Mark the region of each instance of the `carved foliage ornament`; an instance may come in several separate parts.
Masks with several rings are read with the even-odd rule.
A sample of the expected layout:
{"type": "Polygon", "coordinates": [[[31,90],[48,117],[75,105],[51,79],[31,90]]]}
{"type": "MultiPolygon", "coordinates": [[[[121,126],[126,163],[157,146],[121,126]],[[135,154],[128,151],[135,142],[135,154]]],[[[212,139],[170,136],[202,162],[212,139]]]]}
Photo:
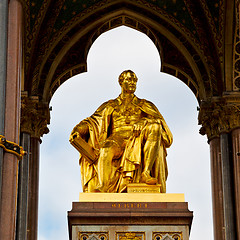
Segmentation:
{"type": "Polygon", "coordinates": [[[200,130],[200,134],[204,135],[206,134],[208,138],[209,139],[210,139],[214,137],[219,136],[220,133],[225,132],[229,132],[235,128],[240,127],[240,102],[228,102],[223,99],[219,100],[221,101],[212,102],[214,101],[206,101],[202,102],[198,118],[199,122],[202,126],[200,130]]]}
{"type": "Polygon", "coordinates": [[[41,137],[49,132],[49,130],[47,126],[50,122],[50,114],[48,104],[43,103],[39,101],[37,97],[22,97],[21,102],[21,132],[25,132],[31,134],[32,137],[40,138],[41,137]]]}

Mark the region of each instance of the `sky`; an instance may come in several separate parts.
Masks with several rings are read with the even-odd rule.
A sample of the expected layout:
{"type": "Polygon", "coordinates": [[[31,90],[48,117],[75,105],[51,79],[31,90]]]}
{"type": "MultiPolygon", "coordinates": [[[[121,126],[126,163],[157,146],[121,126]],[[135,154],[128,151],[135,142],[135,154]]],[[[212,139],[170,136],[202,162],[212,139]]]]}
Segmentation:
{"type": "Polygon", "coordinates": [[[74,126],[93,113],[105,101],[116,98],[120,94],[121,89],[118,83],[118,77],[123,70],[131,69],[136,73],[138,80],[136,96],[149,100],[155,104],[165,119],[174,137],[173,145],[168,149],[167,163],[169,173],[167,183],[167,193],[184,193],[189,209],[194,215],[190,236],[190,240],[202,240],[203,235],[205,239],[213,240],[212,208],[210,170],[210,158],[209,147],[206,136],[199,135],[198,114],[198,103],[194,95],[188,87],[178,79],[160,71],[161,61],[158,51],[152,41],[144,34],[127,27],[119,27],[101,35],[93,44],[89,51],[87,61],[88,71],[71,78],[64,83],[55,93],[50,103],[52,107],[51,115],[50,132],[42,138],[40,157],[40,178],[38,240],[65,240],[69,239],[68,233],[67,214],[72,208],[72,202],[78,201],[79,194],[82,190],[80,178],[80,168],[78,163],[79,153],[69,144],[69,136],[74,126]]]}

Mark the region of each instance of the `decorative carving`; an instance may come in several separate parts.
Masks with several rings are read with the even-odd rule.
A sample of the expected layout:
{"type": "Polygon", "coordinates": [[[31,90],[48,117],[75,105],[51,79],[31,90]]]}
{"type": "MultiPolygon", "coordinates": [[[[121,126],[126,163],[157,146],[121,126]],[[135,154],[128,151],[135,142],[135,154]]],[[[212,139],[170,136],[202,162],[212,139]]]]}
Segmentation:
{"type": "MultiPolygon", "coordinates": [[[[238,91],[239,91],[240,87],[240,46],[239,29],[239,24],[240,23],[236,24],[235,29],[234,47],[234,51],[233,64],[234,64],[233,69],[233,90],[238,91]]],[[[239,9],[240,8],[236,7],[236,11],[237,21],[238,23],[239,15],[239,9]]]]}
{"type": "Polygon", "coordinates": [[[197,9],[197,4],[192,1],[184,0],[184,1],[193,20],[196,27],[200,42],[201,42],[201,48],[204,54],[206,63],[207,63],[209,69],[208,78],[205,79],[205,87],[207,96],[218,95],[218,88],[217,81],[218,77],[217,70],[218,65],[217,61],[214,57],[215,48],[213,48],[211,42],[213,43],[217,40],[210,35],[209,34],[206,25],[202,20],[202,19],[199,15],[199,9],[197,9]],[[211,51],[208,50],[211,49],[211,51]]]}
{"type": "Polygon", "coordinates": [[[2,147],[5,151],[13,154],[17,156],[19,160],[22,159],[22,158],[26,153],[21,146],[20,146],[16,143],[9,141],[7,141],[5,137],[1,135],[0,136],[0,147],[2,147]]]}
{"type": "Polygon", "coordinates": [[[158,184],[154,185],[150,185],[142,183],[136,183],[138,184],[131,183],[127,185],[127,192],[130,193],[160,193],[161,191],[161,186],[158,184]]]}
{"type": "MultiPolygon", "coordinates": [[[[156,32],[149,26],[144,24],[138,20],[138,18],[124,15],[120,15],[108,21],[96,28],[94,33],[89,37],[89,41],[86,41],[86,46],[84,50],[78,46],[83,46],[81,39],[74,45],[64,57],[59,64],[52,78],[52,82],[50,88],[50,94],[46,101],[49,101],[53,94],[62,83],[73,75],[86,71],[86,64],[77,64],[82,61],[86,62],[86,59],[82,59],[82,52],[88,52],[92,44],[102,33],[121,25],[125,25],[135,29],[146,34],[153,42],[156,46],[160,54],[161,52],[164,60],[162,63],[162,70],[177,77],[187,84],[197,97],[198,99],[199,91],[199,87],[197,81],[191,68],[186,60],[179,50],[172,45],[169,40],[161,35],[156,36],[156,32]],[[173,75],[171,71],[172,68],[176,69],[173,75]],[[72,59],[72,55],[79,56],[72,59]],[[161,42],[162,49],[159,47],[161,42]]],[[[207,74],[205,69],[202,69],[203,64],[201,58],[197,52],[193,48],[188,46],[188,40],[178,33],[177,38],[181,38],[182,43],[190,53],[198,66],[201,73],[203,74],[207,74]]],[[[43,68],[40,79],[39,86],[43,86],[46,79],[47,74],[54,58],[46,64],[49,68],[43,68]]],[[[172,30],[169,25],[168,29],[171,33],[172,30]]],[[[56,55],[55,49],[51,55],[56,55]]],[[[70,36],[66,35],[66,39],[70,39],[70,36]]],[[[38,73],[34,75],[38,78],[38,73]]]]}
{"type": "Polygon", "coordinates": [[[29,97],[23,96],[21,100],[21,132],[25,132],[30,133],[32,137],[36,137],[39,138],[43,136],[43,134],[48,134],[49,130],[47,126],[50,122],[50,111],[48,106],[49,105],[39,101],[38,97],[29,97]]]}
{"type": "Polygon", "coordinates": [[[25,20],[26,28],[25,26],[26,32],[26,39],[25,37],[26,42],[25,47],[26,47],[25,58],[26,69],[28,69],[29,63],[30,62],[32,46],[33,46],[37,39],[36,37],[39,31],[41,23],[42,23],[43,19],[46,14],[46,12],[50,3],[51,2],[47,0],[43,0],[43,2],[37,15],[34,14],[34,18],[35,20],[32,27],[31,26],[31,17],[32,19],[30,8],[31,10],[31,1],[29,0],[23,0],[25,1],[24,8],[25,16],[25,20]]]}
{"type": "Polygon", "coordinates": [[[214,36],[214,38],[217,44],[216,44],[220,58],[222,58],[222,54],[223,38],[223,29],[224,7],[223,0],[219,0],[219,1],[215,3],[213,8],[212,10],[209,4],[206,0],[200,0],[200,3],[208,21],[210,27],[214,36]],[[213,14],[214,11],[218,12],[218,14],[215,14],[215,17],[213,14]]]}
{"type": "Polygon", "coordinates": [[[117,232],[116,235],[116,240],[145,240],[145,232],[117,232]]]}
{"type": "Polygon", "coordinates": [[[235,128],[240,127],[240,100],[238,97],[234,98],[226,97],[221,98],[217,98],[210,101],[205,101],[201,103],[200,110],[198,118],[199,122],[202,126],[200,130],[200,134],[207,135],[209,140],[214,137],[219,136],[220,133],[225,132],[229,132],[235,128]]]}
{"type": "Polygon", "coordinates": [[[109,240],[109,233],[107,232],[78,232],[78,240],[109,240]]]}
{"type": "MultiPolygon", "coordinates": [[[[60,48],[61,41],[63,41],[64,35],[71,38],[73,34],[77,31],[84,25],[86,29],[86,24],[84,22],[77,24],[81,19],[85,19],[91,15],[97,9],[99,9],[104,6],[110,6],[113,1],[107,0],[97,2],[93,5],[82,11],[78,14],[74,15],[72,19],[65,23],[61,29],[51,32],[41,33],[44,38],[41,42],[41,48],[39,47],[37,57],[35,68],[31,73],[33,80],[32,90],[33,94],[38,94],[39,85],[41,85],[41,80],[45,79],[42,75],[49,71],[44,71],[45,65],[49,67],[53,62],[49,60],[51,52],[56,55],[60,48]],[[43,71],[39,69],[43,69],[43,71]]],[[[137,6],[144,5],[149,11],[157,16],[162,18],[163,15],[168,22],[172,22],[176,25],[175,27],[184,31],[185,36],[187,35],[188,39],[194,43],[198,47],[200,46],[198,39],[194,35],[184,24],[180,22],[174,17],[170,14],[156,5],[142,0],[138,0],[132,5],[137,6]]],[[[143,26],[145,30],[141,29],[140,31],[144,32],[146,30],[146,26],[143,26]]],[[[108,24],[104,24],[105,27],[109,25],[108,24]]],[[[142,27],[141,23],[138,28],[142,27]]],[[[194,27],[194,23],[190,25],[194,27]]],[[[34,55],[33,51],[30,55],[34,55]]],[[[190,18],[188,22],[192,21],[190,18]]],[[[105,32],[107,30],[101,29],[105,32]]],[[[54,9],[58,9],[55,6],[54,9]]],[[[52,29],[54,29],[52,25],[52,29]]],[[[174,28],[174,32],[176,31],[174,28]]],[[[171,24],[168,25],[171,26],[171,24]]]]}
{"type": "Polygon", "coordinates": [[[154,232],[153,235],[152,239],[155,240],[183,240],[182,232],[154,232]]]}

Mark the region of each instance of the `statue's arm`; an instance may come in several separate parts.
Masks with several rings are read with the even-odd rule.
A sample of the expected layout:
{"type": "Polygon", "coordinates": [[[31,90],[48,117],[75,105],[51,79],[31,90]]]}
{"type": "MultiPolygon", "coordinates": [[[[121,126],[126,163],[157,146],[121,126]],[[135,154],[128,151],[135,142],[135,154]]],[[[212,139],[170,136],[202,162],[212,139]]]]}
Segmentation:
{"type": "Polygon", "coordinates": [[[70,137],[70,143],[80,152],[82,156],[86,157],[90,162],[91,163],[95,162],[97,160],[99,152],[98,150],[99,134],[101,132],[103,123],[104,116],[104,112],[108,104],[104,103],[97,109],[93,115],[77,124],[72,131],[70,137]]]}
{"type": "Polygon", "coordinates": [[[86,158],[90,163],[91,164],[95,162],[97,160],[98,156],[98,151],[93,149],[92,145],[89,145],[88,141],[89,137],[89,128],[87,123],[83,121],[81,122],[75,126],[70,136],[69,142],[78,150],[80,154],[86,158]]]}

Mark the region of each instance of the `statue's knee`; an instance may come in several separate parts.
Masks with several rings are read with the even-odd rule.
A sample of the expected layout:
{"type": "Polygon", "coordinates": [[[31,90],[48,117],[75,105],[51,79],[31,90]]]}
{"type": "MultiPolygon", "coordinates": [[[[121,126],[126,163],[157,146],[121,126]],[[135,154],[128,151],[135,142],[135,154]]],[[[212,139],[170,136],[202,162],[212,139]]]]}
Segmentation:
{"type": "Polygon", "coordinates": [[[161,131],[161,124],[157,122],[153,123],[150,123],[149,126],[151,132],[154,133],[159,134],[161,131]]]}
{"type": "Polygon", "coordinates": [[[112,158],[119,158],[122,154],[122,150],[121,148],[116,142],[109,139],[109,140],[107,139],[101,146],[100,151],[100,155],[105,156],[105,157],[108,156],[112,156],[112,158]]]}

